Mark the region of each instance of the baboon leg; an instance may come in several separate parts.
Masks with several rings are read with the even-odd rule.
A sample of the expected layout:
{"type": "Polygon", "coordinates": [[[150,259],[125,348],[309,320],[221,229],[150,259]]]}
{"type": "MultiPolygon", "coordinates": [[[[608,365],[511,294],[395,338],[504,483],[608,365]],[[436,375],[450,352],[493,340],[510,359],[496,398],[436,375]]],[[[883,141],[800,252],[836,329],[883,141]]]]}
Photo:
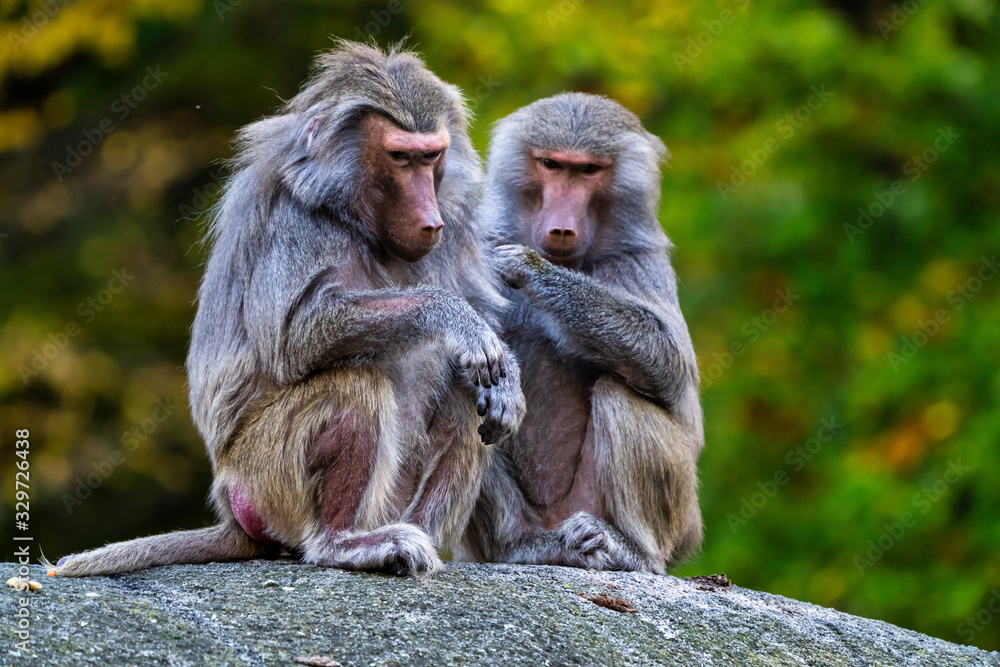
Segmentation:
{"type": "Polygon", "coordinates": [[[595,383],[592,395],[592,411],[597,477],[609,521],[625,539],[641,565],[640,569],[663,572],[666,566],[676,564],[698,547],[702,536],[702,520],[697,498],[697,448],[684,428],[679,425],[668,411],[656,405],[610,376],[604,376],[595,383]]]}
{"type": "Polygon", "coordinates": [[[432,463],[426,467],[419,489],[405,516],[406,521],[420,527],[427,532],[438,547],[449,547],[466,527],[478,496],[489,447],[481,442],[477,430],[480,420],[470,408],[469,396],[463,387],[454,387],[431,422],[428,435],[432,463]]]}
{"type": "Polygon", "coordinates": [[[697,499],[697,448],[667,410],[661,408],[609,375],[596,381],[591,396],[591,423],[582,446],[577,482],[563,502],[567,507],[594,507],[599,516],[583,510],[574,513],[550,531],[536,528],[538,522],[510,514],[516,507],[526,512],[514,486],[503,475],[487,476],[486,490],[480,502],[480,515],[484,509],[491,518],[478,518],[467,536],[473,547],[470,552],[480,558],[530,564],[547,564],[599,569],[661,572],[685,558],[701,543],[702,525],[697,499]]]}
{"type": "Polygon", "coordinates": [[[355,570],[374,571],[388,574],[426,576],[440,569],[441,562],[428,534],[416,526],[404,523],[394,523],[369,531],[328,531],[322,539],[309,546],[304,556],[305,561],[324,566],[355,570]]]}
{"type": "Polygon", "coordinates": [[[346,372],[335,376],[328,384],[329,392],[321,403],[305,411],[300,420],[300,428],[309,428],[309,439],[305,448],[308,467],[314,476],[317,502],[313,533],[304,546],[303,560],[325,566],[403,574],[426,575],[440,568],[440,561],[429,536],[419,527],[400,522],[407,485],[401,482],[401,464],[406,454],[398,414],[398,404],[384,379],[362,373],[346,372]]]}

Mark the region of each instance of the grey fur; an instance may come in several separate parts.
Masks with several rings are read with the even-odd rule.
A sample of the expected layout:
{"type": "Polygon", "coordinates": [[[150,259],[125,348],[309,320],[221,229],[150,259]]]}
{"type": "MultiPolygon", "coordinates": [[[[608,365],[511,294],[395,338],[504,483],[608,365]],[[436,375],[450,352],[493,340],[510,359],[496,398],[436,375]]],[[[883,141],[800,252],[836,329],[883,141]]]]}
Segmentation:
{"type": "Polygon", "coordinates": [[[459,90],[434,76],[415,54],[395,49],[385,52],[346,40],[318,59],[312,78],[279,112],[240,130],[233,169],[208,234],[213,247],[199,292],[187,366],[193,417],[204,440],[216,475],[212,493],[221,525],[185,542],[172,534],[146,540],[173,545],[154,559],[133,557],[143,541],[126,542],[72,557],[57,573],[72,576],[119,572],[156,565],[249,557],[245,534],[230,508],[230,491],[239,486],[266,520],[268,535],[313,563],[426,574],[441,565],[434,548],[449,544],[461,532],[475,500],[486,456],[477,436],[476,399],[487,408],[481,431],[494,441],[512,434],[524,412],[518,369],[492,330],[504,301],[480,244],[474,216],[482,179],[480,164],[467,135],[467,112],[459,90]],[[431,132],[444,122],[452,137],[436,199],[445,225],[441,244],[415,264],[392,258],[377,242],[364,205],[375,187],[362,177],[360,122],[369,112],[379,112],[407,131],[431,132]],[[339,417],[369,424],[378,438],[375,465],[354,519],[349,529],[330,532],[320,519],[320,504],[339,489],[325,488],[313,449],[317,438],[339,417]],[[505,373],[498,386],[476,387],[461,370],[464,365],[472,379],[505,373]],[[219,531],[236,547],[220,554],[219,531]]]}
{"type": "Polygon", "coordinates": [[[661,141],[643,129],[637,117],[615,102],[599,96],[571,93],[540,100],[511,114],[496,125],[490,150],[482,216],[497,245],[496,262],[507,283],[519,288],[503,324],[504,336],[520,359],[529,411],[517,435],[497,449],[460,553],[469,559],[662,572],[697,548],[703,532],[697,498],[696,462],[704,441],[695,353],[678,303],[676,278],[667,256],[671,246],[657,219],[660,188],[660,164],[667,152],[661,141]],[[521,206],[528,182],[527,156],[530,149],[580,151],[615,159],[609,205],[587,255],[577,268],[556,267],[533,250],[521,206]],[[581,504],[589,504],[599,516],[584,512],[581,504]]]}

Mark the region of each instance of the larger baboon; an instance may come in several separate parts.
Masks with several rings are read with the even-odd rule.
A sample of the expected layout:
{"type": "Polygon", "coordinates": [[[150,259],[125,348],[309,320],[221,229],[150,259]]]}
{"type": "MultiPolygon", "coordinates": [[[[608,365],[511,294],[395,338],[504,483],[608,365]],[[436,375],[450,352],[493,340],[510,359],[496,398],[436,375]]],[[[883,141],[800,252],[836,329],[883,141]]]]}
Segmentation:
{"type": "Polygon", "coordinates": [[[434,76],[414,54],[344,42],[318,59],[312,78],[279,112],[240,131],[234,168],[209,233],[214,244],[201,287],[187,365],[194,418],[207,446],[214,470],[213,498],[220,522],[217,526],[114,544],[62,560],[57,574],[80,576],[129,571],[158,565],[256,557],[283,547],[321,565],[422,574],[440,566],[435,548],[447,545],[463,529],[479,488],[485,451],[479,441],[494,443],[514,432],[524,410],[517,368],[490,327],[503,300],[479,249],[473,218],[482,172],[467,135],[466,110],[458,90],[434,76]]]}
{"type": "Polygon", "coordinates": [[[485,226],[496,231],[498,265],[505,282],[517,289],[513,308],[504,319],[504,335],[520,360],[528,412],[518,434],[499,447],[465,540],[463,556],[473,559],[661,572],[698,546],[702,529],[697,497],[696,460],[704,442],[695,353],[678,302],[675,275],[668,258],[669,243],[657,220],[660,185],[659,165],[667,150],[659,139],[644,130],[636,116],[608,98],[581,94],[564,94],[533,103],[502,120],[495,128],[489,156],[484,207],[485,226]]]}

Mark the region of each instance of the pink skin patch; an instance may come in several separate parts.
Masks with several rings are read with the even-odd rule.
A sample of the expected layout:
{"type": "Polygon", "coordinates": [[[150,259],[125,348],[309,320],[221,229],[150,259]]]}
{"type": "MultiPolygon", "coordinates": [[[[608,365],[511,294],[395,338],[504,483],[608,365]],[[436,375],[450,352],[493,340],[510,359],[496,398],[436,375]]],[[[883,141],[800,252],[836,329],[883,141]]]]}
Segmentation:
{"type": "Polygon", "coordinates": [[[434,133],[411,133],[401,129],[386,121],[385,125],[384,146],[387,151],[397,151],[427,153],[444,150],[449,146],[450,136],[446,128],[442,128],[434,133]]]}
{"type": "Polygon", "coordinates": [[[356,408],[349,406],[335,410],[323,431],[310,444],[307,456],[310,468],[323,468],[320,498],[320,515],[323,526],[330,532],[346,531],[354,528],[360,506],[373,474],[378,442],[377,426],[356,408]]]}
{"type": "Polygon", "coordinates": [[[536,159],[542,159],[546,158],[554,160],[561,163],[567,163],[576,166],[582,166],[588,164],[596,164],[603,168],[607,168],[613,165],[613,160],[605,157],[595,156],[584,152],[574,151],[559,151],[553,150],[531,149],[531,155],[536,159]]]}
{"type": "Polygon", "coordinates": [[[371,299],[364,302],[364,307],[369,310],[384,314],[396,314],[406,312],[413,308],[422,304],[426,300],[419,297],[394,297],[385,299],[386,298],[371,299]]]}
{"type": "Polygon", "coordinates": [[[542,201],[531,227],[533,245],[552,263],[574,265],[590,245],[597,222],[593,204],[595,195],[606,188],[610,180],[609,168],[614,165],[612,159],[579,151],[546,150],[534,148],[529,153],[536,162],[534,169],[535,178],[542,185],[542,201]]]}
{"type": "Polygon", "coordinates": [[[229,489],[229,498],[231,509],[237,521],[248,535],[256,541],[266,546],[279,546],[278,542],[266,534],[266,524],[261,516],[256,510],[241,487],[237,485],[229,489]]]}

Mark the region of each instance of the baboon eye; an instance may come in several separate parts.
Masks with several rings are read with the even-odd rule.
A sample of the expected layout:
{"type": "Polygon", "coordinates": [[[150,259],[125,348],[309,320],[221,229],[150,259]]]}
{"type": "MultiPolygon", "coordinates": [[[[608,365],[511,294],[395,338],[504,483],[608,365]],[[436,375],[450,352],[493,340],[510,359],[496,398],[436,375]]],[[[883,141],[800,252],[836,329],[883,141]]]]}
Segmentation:
{"type": "Polygon", "coordinates": [[[433,160],[437,158],[441,154],[441,150],[439,150],[423,154],[424,159],[429,160],[433,160]]]}
{"type": "Polygon", "coordinates": [[[406,152],[402,151],[389,151],[389,155],[393,160],[404,161],[409,161],[409,156],[406,152]]]}
{"type": "Polygon", "coordinates": [[[588,163],[581,168],[580,171],[585,174],[593,174],[601,170],[602,168],[600,165],[592,163],[588,163]]]}
{"type": "Polygon", "coordinates": [[[556,170],[561,168],[561,164],[558,162],[550,158],[543,158],[542,163],[545,168],[552,170],[556,170]]]}

